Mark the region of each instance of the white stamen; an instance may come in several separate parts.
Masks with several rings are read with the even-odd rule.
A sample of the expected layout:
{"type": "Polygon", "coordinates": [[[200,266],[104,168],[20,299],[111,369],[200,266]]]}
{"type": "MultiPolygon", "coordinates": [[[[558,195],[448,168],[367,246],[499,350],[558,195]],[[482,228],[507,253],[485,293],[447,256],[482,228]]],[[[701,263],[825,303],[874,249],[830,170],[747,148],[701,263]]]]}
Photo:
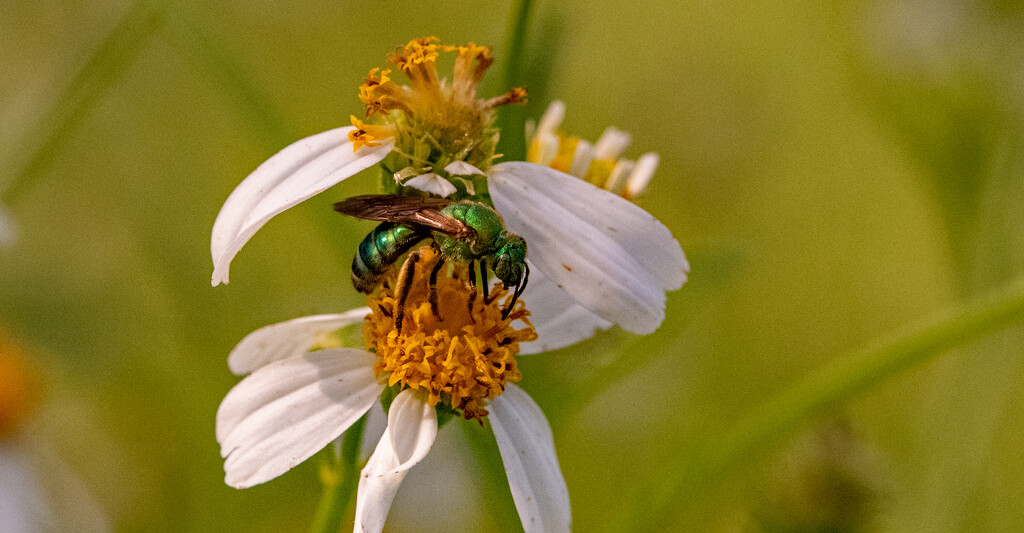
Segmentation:
{"type": "Polygon", "coordinates": [[[568,173],[581,179],[585,178],[586,174],[589,169],[594,158],[594,148],[592,144],[584,140],[580,139],[577,143],[572,162],[568,173]]]}
{"type": "Polygon", "coordinates": [[[430,171],[431,167],[416,168],[411,166],[408,166],[394,173],[395,184],[402,185],[404,181],[410,178],[430,171]]]}
{"type": "Polygon", "coordinates": [[[627,179],[631,174],[635,164],[630,160],[622,159],[617,162],[610,175],[604,187],[607,190],[616,194],[621,194],[625,189],[627,185],[627,179]]]}
{"type": "Polygon", "coordinates": [[[533,141],[536,131],[537,123],[532,119],[527,119],[524,126],[525,134],[525,138],[528,145],[533,141]]]}
{"type": "Polygon", "coordinates": [[[595,145],[595,151],[594,158],[601,160],[609,160],[613,161],[617,159],[631,142],[631,138],[629,134],[614,127],[609,126],[603,133],[595,145]]]}
{"type": "Polygon", "coordinates": [[[557,135],[552,133],[544,133],[542,130],[535,141],[538,145],[537,155],[537,159],[536,163],[545,166],[549,165],[554,159],[558,153],[560,141],[557,135]]]}
{"type": "Polygon", "coordinates": [[[629,178],[627,186],[627,193],[630,198],[635,198],[644,192],[659,164],[659,156],[653,152],[642,155],[637,161],[633,171],[629,178]]]}

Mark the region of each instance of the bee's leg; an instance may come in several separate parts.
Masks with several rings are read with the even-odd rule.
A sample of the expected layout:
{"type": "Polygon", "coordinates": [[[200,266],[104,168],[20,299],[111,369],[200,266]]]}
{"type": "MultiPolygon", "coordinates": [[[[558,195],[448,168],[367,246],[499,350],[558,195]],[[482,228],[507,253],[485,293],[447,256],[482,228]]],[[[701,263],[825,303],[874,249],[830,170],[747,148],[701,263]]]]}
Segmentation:
{"type": "Polygon", "coordinates": [[[406,301],[414,276],[415,265],[419,261],[420,257],[419,252],[411,252],[403,263],[400,269],[394,293],[395,301],[394,316],[395,318],[394,323],[397,330],[401,332],[404,315],[406,301]]]}
{"type": "Polygon", "coordinates": [[[480,271],[480,276],[483,287],[483,295],[484,303],[489,305],[491,302],[489,294],[489,285],[487,273],[487,268],[485,260],[479,261],[480,271]]]}
{"type": "Polygon", "coordinates": [[[470,316],[472,316],[473,308],[477,295],[476,268],[476,260],[470,260],[467,269],[469,283],[472,288],[467,304],[468,304],[468,309],[470,316]]]}
{"type": "Polygon", "coordinates": [[[432,269],[429,276],[429,292],[428,299],[430,303],[433,314],[440,320],[441,319],[438,307],[438,294],[436,282],[439,271],[444,265],[444,257],[439,257],[435,265],[432,269]]]}
{"type": "Polygon", "coordinates": [[[528,281],[529,273],[529,265],[524,265],[525,267],[523,279],[521,281],[516,287],[512,299],[502,313],[502,320],[507,319],[518,299],[524,291],[528,281]]]}

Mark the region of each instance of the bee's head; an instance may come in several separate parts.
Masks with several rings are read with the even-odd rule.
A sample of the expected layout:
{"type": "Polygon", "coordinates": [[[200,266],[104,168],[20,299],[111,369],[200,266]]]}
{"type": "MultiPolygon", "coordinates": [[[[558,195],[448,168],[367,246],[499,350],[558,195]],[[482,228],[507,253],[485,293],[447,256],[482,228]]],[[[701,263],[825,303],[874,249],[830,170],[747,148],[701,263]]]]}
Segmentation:
{"type": "Polygon", "coordinates": [[[497,278],[502,281],[506,289],[512,286],[518,287],[523,279],[526,263],[526,242],[521,236],[506,232],[499,239],[499,247],[492,257],[492,267],[497,278]]]}

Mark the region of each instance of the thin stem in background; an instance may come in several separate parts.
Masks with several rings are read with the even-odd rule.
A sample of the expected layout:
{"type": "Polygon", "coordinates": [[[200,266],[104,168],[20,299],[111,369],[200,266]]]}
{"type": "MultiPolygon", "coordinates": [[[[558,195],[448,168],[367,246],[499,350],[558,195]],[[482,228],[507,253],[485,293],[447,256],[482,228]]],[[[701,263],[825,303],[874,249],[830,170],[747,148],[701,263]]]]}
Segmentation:
{"type": "Polygon", "coordinates": [[[366,416],[363,416],[343,434],[340,456],[335,456],[331,446],[327,451],[330,456],[321,469],[320,475],[323,486],[323,493],[310,529],[311,533],[337,533],[340,529],[342,520],[348,513],[357,490],[360,470],[358,462],[366,416]]]}
{"type": "Polygon", "coordinates": [[[521,530],[521,526],[508,483],[503,464],[495,441],[489,428],[482,428],[475,424],[465,421],[454,420],[462,427],[467,442],[479,468],[478,473],[481,479],[481,501],[487,502],[487,507],[495,521],[494,525],[498,531],[514,531],[521,530]]]}
{"type": "Polygon", "coordinates": [[[200,67],[230,95],[239,114],[248,118],[253,125],[253,130],[260,135],[269,149],[278,150],[298,139],[288,121],[266,92],[255,82],[240,61],[234,58],[227,48],[214,37],[215,33],[190,12],[188,3],[174,4],[165,6],[154,5],[152,10],[165,20],[165,34],[176,48],[200,67]]]}
{"type": "MultiPolygon", "coordinates": [[[[524,51],[527,41],[527,32],[532,4],[532,0],[520,0],[513,9],[509,24],[505,49],[505,57],[498,58],[503,66],[502,91],[524,85],[523,72],[524,51]]],[[[521,105],[511,105],[500,109],[496,124],[501,133],[499,148],[504,160],[523,161],[526,155],[525,126],[525,108],[521,105]]]]}
{"type": "Polygon", "coordinates": [[[819,416],[894,378],[951,350],[1008,327],[1024,322],[1024,276],[1015,280],[970,303],[947,310],[837,361],[807,378],[750,414],[721,439],[694,453],[684,453],[666,462],[667,481],[660,488],[647,491],[633,499],[628,512],[621,514],[626,522],[612,525],[611,530],[658,531],[700,493],[753,459],[767,452],[819,416]]]}
{"type": "Polygon", "coordinates": [[[125,69],[137,56],[145,44],[161,25],[161,19],[147,0],[142,0],[135,3],[100,43],[74,76],[50,109],[43,114],[35,127],[21,137],[21,142],[7,149],[0,159],[0,187],[7,202],[13,203],[20,194],[30,188],[32,177],[46,175],[38,170],[55,151],[103,92],[118,79],[125,69]]]}

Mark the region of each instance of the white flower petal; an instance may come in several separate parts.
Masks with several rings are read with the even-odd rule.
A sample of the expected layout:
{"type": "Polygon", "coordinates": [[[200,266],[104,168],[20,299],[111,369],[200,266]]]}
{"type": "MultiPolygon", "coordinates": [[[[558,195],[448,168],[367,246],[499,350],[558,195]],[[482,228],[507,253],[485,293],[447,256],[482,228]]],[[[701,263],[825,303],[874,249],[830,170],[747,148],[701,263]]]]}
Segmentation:
{"type": "Polygon", "coordinates": [[[332,348],[304,354],[272,363],[257,370],[237,384],[227,395],[218,409],[216,435],[225,461],[226,483],[237,488],[246,488],[277,477],[314,454],[336,438],[367,411],[383,390],[372,372],[375,356],[363,350],[347,348],[332,348]]]}
{"type": "Polygon", "coordinates": [[[306,353],[319,342],[319,336],[362,321],[370,312],[369,307],[362,307],[339,314],[328,314],[303,317],[263,327],[251,333],[241,340],[228,356],[228,365],[233,374],[244,375],[273,362],[306,353]]]}
{"type": "Polygon", "coordinates": [[[295,142],[268,159],[238,185],[225,202],[214,223],[211,241],[211,252],[214,265],[212,285],[228,282],[230,262],[243,245],[273,216],[315,195],[382,160],[393,148],[393,139],[385,139],[378,147],[363,147],[353,153],[353,145],[346,139],[353,126],[330,130],[295,142]]]}
{"type": "Polygon", "coordinates": [[[543,166],[521,162],[508,162],[494,166],[489,175],[490,193],[495,206],[505,220],[507,228],[526,239],[530,262],[580,304],[600,317],[618,324],[628,331],[644,334],[654,332],[664,318],[665,290],[677,290],[685,280],[689,267],[682,250],[667,228],[646,211],[625,199],[574,177],[543,166]]]}
{"type": "Polygon", "coordinates": [[[404,182],[403,186],[411,187],[421,191],[437,195],[445,198],[456,191],[455,186],[439,175],[435,173],[428,173],[419,175],[404,182]]]}
{"type": "Polygon", "coordinates": [[[571,511],[567,487],[556,456],[552,434],[548,423],[541,410],[523,390],[509,383],[504,393],[489,404],[489,419],[505,467],[514,501],[526,533],[571,531],[571,511]]]}
{"type": "Polygon", "coordinates": [[[444,170],[449,174],[453,176],[466,176],[483,175],[484,173],[476,167],[464,161],[454,161],[445,167],[444,170]]]}
{"type": "Polygon", "coordinates": [[[540,353],[566,347],[591,337],[598,331],[610,328],[612,323],[596,315],[578,304],[539,269],[531,266],[531,272],[528,285],[521,298],[530,312],[530,319],[539,338],[532,342],[520,344],[520,355],[527,355],[540,353]]]}
{"type": "Polygon", "coordinates": [[[15,241],[16,235],[16,227],[13,219],[4,205],[0,205],[0,247],[12,246],[15,241]]]}
{"type": "Polygon", "coordinates": [[[423,459],[429,451],[437,435],[437,421],[435,409],[427,404],[418,393],[406,389],[397,396],[391,405],[388,415],[388,425],[375,450],[360,475],[357,497],[354,532],[378,532],[382,530],[392,502],[397,491],[408,470],[423,459]]]}
{"type": "Polygon", "coordinates": [[[628,133],[610,126],[605,129],[595,145],[595,159],[616,161],[631,142],[631,137],[628,133]]]}
{"type": "Polygon", "coordinates": [[[644,192],[659,164],[659,156],[655,153],[646,153],[638,159],[629,178],[627,186],[627,195],[631,198],[636,198],[644,192]]]}

